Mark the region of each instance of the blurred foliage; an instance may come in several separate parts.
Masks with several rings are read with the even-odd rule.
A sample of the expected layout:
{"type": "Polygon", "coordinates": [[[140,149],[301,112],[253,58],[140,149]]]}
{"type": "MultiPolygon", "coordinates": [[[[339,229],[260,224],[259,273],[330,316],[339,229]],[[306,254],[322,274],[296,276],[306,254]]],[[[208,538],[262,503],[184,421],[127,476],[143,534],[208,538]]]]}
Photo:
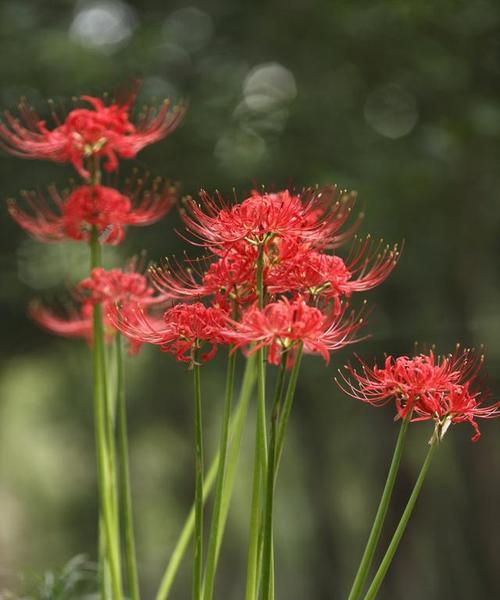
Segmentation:
{"type": "MultiPolygon", "coordinates": [[[[470,346],[485,343],[491,387],[498,398],[500,351],[500,235],[500,102],[500,4],[495,0],[414,2],[409,0],[336,2],[212,0],[194,5],[184,2],[101,0],[4,0],[0,5],[2,106],[13,111],[23,95],[46,117],[48,97],[63,111],[74,95],[112,93],[137,75],[143,79],[141,103],[166,95],[189,98],[190,106],[184,125],[171,138],[146,150],[122,169],[145,168],[182,182],[184,193],[195,194],[201,186],[243,196],[254,184],[276,188],[335,182],[357,190],[366,216],[362,231],[394,241],[405,239],[403,258],[391,279],[368,297],[376,307],[368,324],[373,337],[356,350],[364,356],[411,352],[414,340],[434,343],[445,353],[459,340],[470,346]]],[[[50,338],[26,318],[26,304],[35,294],[50,302],[87,272],[86,248],[71,244],[43,246],[31,240],[10,221],[5,210],[0,212],[1,303],[3,322],[0,376],[0,587],[15,587],[19,570],[53,570],[81,551],[95,558],[95,485],[89,362],[86,344],[50,338]]],[[[307,359],[299,385],[277,498],[277,595],[288,600],[343,598],[353,574],[379,496],[396,433],[390,409],[377,411],[344,398],[333,384],[334,370],[349,358],[345,351],[327,369],[320,360],[307,359]]],[[[471,446],[466,426],[454,428],[444,441],[382,594],[389,600],[466,600],[500,598],[498,559],[500,552],[500,442],[497,422],[487,422],[480,443],[471,446]]],[[[151,597],[192,497],[191,394],[189,374],[169,357],[148,348],[127,363],[132,459],[140,564],[145,597],[151,597]]],[[[249,434],[223,552],[218,588],[228,598],[240,598],[245,567],[251,438],[249,434]]],[[[173,230],[181,225],[174,213],[152,228],[130,231],[124,246],[105,252],[109,266],[145,248],[153,261],[186,247],[173,230]]],[[[20,189],[67,181],[73,175],[69,167],[1,156],[0,169],[3,197],[15,196],[20,189]]],[[[388,525],[394,525],[409,493],[431,432],[427,425],[414,426],[411,433],[388,525]]],[[[223,356],[203,371],[210,450],[217,433],[221,406],[224,360],[223,356]]],[[[179,598],[188,597],[187,577],[181,573],[176,589],[179,598]]]]}
{"type": "Polygon", "coordinates": [[[47,571],[41,575],[35,575],[27,577],[23,587],[26,588],[26,594],[21,597],[8,593],[0,595],[3,600],[74,600],[75,598],[88,599],[95,597],[95,590],[97,586],[97,578],[96,565],[90,562],[82,555],[77,555],[69,561],[60,569],[53,571],[47,571]]]}

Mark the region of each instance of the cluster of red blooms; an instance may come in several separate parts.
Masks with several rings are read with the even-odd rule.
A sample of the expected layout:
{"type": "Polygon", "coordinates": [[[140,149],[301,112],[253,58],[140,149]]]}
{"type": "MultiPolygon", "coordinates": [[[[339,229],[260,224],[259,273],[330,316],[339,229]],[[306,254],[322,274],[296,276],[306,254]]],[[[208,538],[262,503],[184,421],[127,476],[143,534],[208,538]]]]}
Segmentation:
{"type": "Polygon", "coordinates": [[[26,103],[20,105],[20,118],[14,118],[9,112],[5,113],[5,123],[0,123],[0,145],[10,153],[21,157],[71,163],[87,184],[61,193],[54,187],[49,188],[47,196],[37,192],[23,192],[24,209],[14,200],[9,201],[9,210],[12,217],[34,237],[44,242],[68,239],[88,241],[94,227],[102,243],[115,244],[122,242],[125,227],[129,225],[148,225],[158,220],[166,214],[176,199],[177,189],[158,178],[150,182],[148,176],[127,181],[122,192],[101,184],[94,167],[103,157],[106,171],[115,171],[118,167],[117,157],[132,158],[144,147],[161,139],[174,129],[181,120],[184,111],[181,105],[171,111],[166,101],[158,111],[148,109],[134,125],[129,118],[135,96],[132,95],[122,103],[111,103],[108,107],[100,99],[87,96],[81,97],[91,108],[74,108],[63,121],[53,112],[54,128],[50,129],[26,103]]]}
{"type": "Polygon", "coordinates": [[[436,425],[435,435],[439,441],[452,423],[469,422],[474,429],[473,442],[480,438],[480,432],[475,418],[492,418],[500,415],[500,402],[485,406],[481,405],[488,395],[480,389],[478,377],[483,358],[468,349],[461,351],[458,346],[455,353],[447,356],[436,356],[433,351],[412,357],[402,356],[396,358],[387,356],[383,367],[370,367],[360,360],[361,372],[347,365],[351,379],[343,375],[342,390],[357,399],[378,407],[394,400],[398,418],[409,418],[413,421],[435,420],[436,425]]]}
{"type": "MultiPolygon", "coordinates": [[[[183,116],[184,108],[180,105],[171,110],[167,101],[157,110],[146,108],[136,124],[132,122],[130,116],[135,97],[133,92],[125,101],[106,104],[100,99],[87,96],[80,98],[87,106],[74,108],[62,119],[52,110],[54,126],[50,129],[24,101],[19,107],[21,117],[17,118],[6,112],[4,123],[0,123],[0,145],[10,153],[21,157],[71,163],[84,180],[84,184],[61,192],[51,185],[46,195],[39,192],[22,192],[23,208],[14,200],[9,200],[9,211],[14,220],[35,238],[43,242],[70,240],[89,242],[95,232],[100,244],[118,244],[123,240],[126,225],[148,225],[158,220],[168,212],[177,199],[177,188],[160,178],[140,177],[136,173],[125,181],[121,191],[100,183],[99,162],[104,159],[104,168],[109,172],[118,169],[118,157],[133,158],[142,148],[163,138],[177,126],[183,116]]],[[[116,330],[106,315],[115,305],[119,305],[123,315],[131,321],[138,303],[147,308],[165,303],[166,297],[155,292],[144,275],[139,272],[133,260],[124,270],[97,268],[74,289],[71,306],[61,315],[34,302],[30,310],[32,316],[43,327],[63,336],[92,338],[92,318],[93,306],[98,303],[103,305],[105,334],[109,342],[116,330]]],[[[129,339],[131,352],[137,351],[141,341],[129,339]]]]}
{"type": "Polygon", "coordinates": [[[134,185],[126,184],[126,190],[122,193],[113,188],[101,185],[83,185],[71,190],[67,190],[61,193],[54,187],[48,188],[48,200],[40,192],[22,192],[22,196],[30,211],[22,210],[13,199],[9,201],[9,211],[13,219],[34,237],[43,242],[50,242],[68,239],[79,241],[90,241],[92,229],[96,229],[101,243],[116,245],[124,239],[124,226],[131,225],[143,226],[154,223],[167,213],[176,201],[177,188],[158,178],[153,181],[151,186],[146,187],[142,181],[137,181],[134,185]]]}
{"type": "MultiPolygon", "coordinates": [[[[299,346],[328,360],[331,352],[353,342],[364,320],[347,307],[352,293],[370,290],[385,280],[398,262],[399,248],[366,239],[354,239],[345,259],[336,254],[338,248],[353,238],[361,217],[352,217],[356,197],[333,187],[305,189],[302,193],[253,191],[242,203],[226,203],[222,196],[201,192],[199,203],[190,197],[180,211],[193,244],[205,248],[207,257],[150,269],[151,285],[132,263],[125,271],[94,269],[90,277],[79,284],[74,295],[78,305],[62,317],[36,304],[31,314],[43,326],[62,335],[92,338],[92,308],[97,302],[103,304],[107,339],[118,329],[130,340],[132,352],[145,342],[154,344],[185,362],[210,360],[221,343],[250,352],[266,347],[268,361],[277,365],[285,353],[290,366],[299,346]],[[161,319],[147,315],[150,306],[169,304],[161,319]],[[199,354],[205,344],[209,350],[199,354]]],[[[133,158],[144,147],[164,137],[176,127],[185,112],[181,105],[171,111],[167,102],[157,110],[146,110],[135,124],[130,120],[135,94],[125,101],[106,104],[98,98],[82,96],[87,106],[73,109],[63,121],[52,111],[54,125],[51,130],[25,102],[20,105],[20,119],[8,113],[0,127],[0,146],[18,156],[72,163],[85,184],[61,193],[51,186],[47,194],[24,192],[25,209],[12,200],[8,207],[13,218],[34,237],[44,242],[70,239],[89,242],[95,233],[100,243],[120,244],[127,225],[147,225],[161,218],[175,202],[177,189],[157,179],[150,184],[147,177],[130,179],[121,192],[101,184],[97,166],[102,158],[107,172],[118,169],[118,157],[133,158]]],[[[452,422],[469,421],[479,436],[475,417],[495,417],[500,411],[498,404],[482,408],[476,382],[479,363],[470,352],[437,358],[433,354],[387,359],[384,368],[363,366],[362,373],[349,369],[354,381],[345,378],[348,394],[377,406],[395,398],[398,416],[414,420],[435,419],[439,438],[452,422]]]]}
{"type": "Polygon", "coordinates": [[[348,311],[347,299],[353,292],[369,290],[385,279],[393,269],[398,259],[397,248],[381,247],[368,241],[356,242],[346,263],[339,255],[328,253],[354,235],[354,226],[344,228],[352,212],[355,197],[332,188],[310,189],[294,195],[287,190],[275,193],[254,192],[240,204],[227,205],[220,196],[213,198],[203,191],[200,204],[189,198],[181,215],[196,244],[204,247],[209,253],[204,259],[152,269],[151,273],[153,284],[164,295],[182,303],[165,312],[163,329],[156,328],[140,308],[131,320],[116,310],[107,315],[127,336],[158,345],[164,350],[175,353],[180,360],[190,360],[189,351],[207,343],[211,350],[203,355],[204,360],[212,357],[218,344],[229,344],[251,353],[265,346],[269,362],[277,364],[286,351],[289,365],[300,344],[306,352],[321,354],[327,362],[330,352],[352,342],[363,321],[360,315],[348,311]],[[259,269],[261,274],[262,293],[259,299],[259,269]]]}
{"type": "MultiPolygon", "coordinates": [[[[93,324],[92,315],[94,305],[99,304],[103,305],[104,322],[106,339],[110,342],[117,330],[107,315],[119,305],[122,316],[129,322],[134,321],[138,304],[147,309],[154,307],[160,307],[166,304],[167,298],[157,293],[143,274],[139,272],[136,261],[131,261],[125,269],[116,269],[106,270],[102,268],[93,269],[90,276],[81,281],[74,289],[72,295],[72,304],[63,312],[57,312],[45,307],[38,302],[31,304],[30,313],[33,319],[44,328],[52,332],[65,337],[83,337],[90,342],[92,338],[93,324]]],[[[129,352],[134,355],[139,349],[142,344],[139,340],[126,336],[129,343],[129,352]]]]}

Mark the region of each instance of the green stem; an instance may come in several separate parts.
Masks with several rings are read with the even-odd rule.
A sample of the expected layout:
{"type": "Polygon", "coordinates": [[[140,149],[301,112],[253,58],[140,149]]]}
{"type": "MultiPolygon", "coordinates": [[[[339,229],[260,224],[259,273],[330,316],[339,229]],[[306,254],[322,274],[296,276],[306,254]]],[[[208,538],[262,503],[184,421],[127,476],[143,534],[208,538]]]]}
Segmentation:
{"type": "MultiPolygon", "coordinates": [[[[261,524],[262,491],[264,487],[264,480],[267,469],[266,411],[265,388],[265,362],[266,358],[264,348],[260,348],[257,352],[257,403],[256,426],[251,509],[250,528],[247,563],[247,575],[245,600],[255,600],[258,594],[259,568],[259,556],[261,524]]],[[[259,308],[264,306],[264,287],[263,283],[264,265],[264,244],[260,244],[257,261],[256,282],[259,308]]]]}
{"type": "Polygon", "coordinates": [[[208,548],[207,561],[205,573],[203,594],[204,600],[213,600],[214,584],[218,555],[217,549],[221,524],[222,496],[223,498],[229,437],[229,429],[234,382],[234,378],[236,361],[236,354],[230,346],[228,357],[227,375],[219,453],[219,464],[214,502],[212,516],[208,548]]]}
{"type": "Polygon", "coordinates": [[[283,352],[282,358],[276,386],[275,396],[272,409],[269,442],[268,464],[264,513],[263,547],[262,560],[262,596],[263,600],[271,600],[272,596],[271,575],[272,568],[273,524],[273,517],[276,457],[277,434],[278,424],[280,416],[286,369],[287,352],[283,352]]]}
{"type": "Polygon", "coordinates": [[[221,524],[218,535],[216,556],[218,557],[229,509],[234,483],[237,466],[240,452],[243,430],[247,415],[249,402],[255,381],[255,356],[253,355],[247,359],[247,367],[244,375],[239,405],[234,417],[234,423],[231,424],[231,444],[227,461],[227,465],[225,481],[221,504],[221,524]],[[239,413],[241,409],[241,418],[239,413]]]}
{"type": "Polygon", "coordinates": [[[100,515],[99,520],[98,547],[98,552],[99,556],[98,565],[99,587],[101,599],[105,599],[110,598],[112,594],[111,589],[109,566],[106,556],[106,537],[103,519],[100,515]]]}
{"type": "Polygon", "coordinates": [[[407,525],[410,518],[427,473],[438,442],[433,441],[428,451],[420,472],[406,507],[392,539],[371,584],[363,600],[374,600],[389,568],[407,525]]]}
{"type": "Polygon", "coordinates": [[[126,568],[130,600],[139,600],[140,596],[138,578],[135,545],[131,489],[130,477],[126,405],[123,362],[122,337],[118,332],[116,336],[117,389],[117,397],[118,401],[117,416],[119,433],[118,442],[120,461],[120,494],[123,504],[123,515],[126,568]]]}
{"type": "Polygon", "coordinates": [[[301,343],[297,349],[297,350],[290,376],[281,414],[278,427],[275,460],[276,462],[275,473],[277,473],[283,450],[286,431],[290,415],[294,397],[303,354],[303,346],[301,343]]]}
{"type": "MultiPolygon", "coordinates": [[[[92,349],[94,406],[96,445],[100,502],[100,509],[105,537],[104,552],[100,557],[106,557],[109,568],[112,592],[114,600],[122,599],[120,564],[119,547],[117,543],[117,535],[113,496],[113,491],[111,466],[106,414],[108,409],[105,374],[104,339],[102,309],[101,304],[96,304],[93,308],[93,342],[92,349]]],[[[94,227],[90,244],[91,258],[91,267],[94,268],[101,265],[101,250],[97,236],[97,232],[94,227]]]]}
{"type": "MultiPolygon", "coordinates": [[[[249,402],[255,381],[255,356],[251,356],[247,361],[237,407],[230,424],[230,437],[231,443],[229,452],[226,482],[227,489],[232,489],[232,484],[234,477],[234,467],[236,463],[241,443],[243,427],[246,417],[249,402]]],[[[194,506],[192,506],[163,575],[155,600],[167,600],[176,575],[194,530],[194,506]]],[[[211,464],[204,482],[203,491],[203,501],[205,502],[215,481],[218,472],[219,458],[217,453],[211,464]]],[[[220,530],[217,551],[219,550],[225,521],[227,517],[229,502],[228,494],[224,494],[222,505],[222,526],[220,530]]]]}
{"type": "MultiPolygon", "coordinates": [[[[120,526],[119,509],[118,488],[116,458],[117,451],[115,435],[116,427],[115,418],[116,414],[117,387],[114,394],[109,381],[113,375],[108,369],[110,362],[104,341],[104,331],[102,334],[102,349],[101,374],[105,399],[104,404],[105,408],[104,415],[107,440],[109,471],[109,482],[115,534],[117,548],[121,547],[120,538],[120,526]]],[[[101,308],[101,319],[103,318],[101,308]]]]}
{"type": "Polygon", "coordinates": [[[402,421],[391,463],[382,495],[363,555],[360,563],[349,595],[348,600],[359,600],[371,567],[375,551],[378,544],[395,483],[404,447],[410,417],[408,416],[402,421]]]}
{"type": "Polygon", "coordinates": [[[200,374],[199,353],[195,348],[193,359],[194,389],[195,438],[195,524],[194,547],[193,572],[192,593],[193,600],[201,600],[202,576],[203,546],[203,446],[201,392],[200,374]]]}

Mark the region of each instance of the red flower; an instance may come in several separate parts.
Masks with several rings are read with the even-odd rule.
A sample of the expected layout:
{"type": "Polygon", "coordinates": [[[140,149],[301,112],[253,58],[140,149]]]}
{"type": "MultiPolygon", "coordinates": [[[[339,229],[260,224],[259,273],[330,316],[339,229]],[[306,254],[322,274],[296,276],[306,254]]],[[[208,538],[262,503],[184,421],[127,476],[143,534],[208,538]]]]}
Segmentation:
{"type": "Polygon", "coordinates": [[[292,355],[299,343],[303,343],[305,352],[318,353],[329,363],[329,353],[357,340],[353,337],[362,325],[363,320],[353,314],[345,318],[345,309],[339,316],[333,313],[325,315],[317,308],[308,305],[300,298],[290,301],[284,297],[278,301],[269,304],[262,309],[254,305],[244,312],[241,323],[232,322],[235,331],[229,331],[226,336],[234,341],[236,347],[254,344],[249,352],[254,352],[260,348],[269,347],[268,359],[270,363],[279,364],[282,353],[291,351],[292,355]]]}
{"type": "Polygon", "coordinates": [[[434,420],[436,424],[436,437],[441,440],[451,423],[468,421],[476,431],[471,441],[476,441],[480,434],[475,418],[490,418],[500,415],[500,403],[495,403],[489,406],[480,406],[488,394],[477,387],[477,377],[484,357],[476,358],[471,350],[457,351],[454,355],[436,357],[432,351],[427,354],[420,354],[412,358],[405,356],[395,358],[388,356],[382,369],[377,366],[370,368],[360,359],[362,374],[348,365],[352,380],[342,375],[344,382],[340,387],[350,396],[376,406],[381,406],[392,400],[395,401],[398,417],[414,416],[411,421],[434,420]]]}
{"type": "Polygon", "coordinates": [[[62,123],[56,114],[51,112],[56,126],[50,130],[32,108],[23,101],[20,106],[20,118],[16,118],[8,112],[5,113],[5,123],[0,123],[0,139],[3,147],[10,153],[16,156],[35,159],[46,159],[58,162],[70,162],[84,179],[90,178],[90,172],[85,166],[85,160],[93,156],[107,158],[104,167],[107,171],[116,171],[118,164],[118,156],[125,158],[134,158],[139,151],[146,146],[160,140],[177,127],[183,117],[184,109],[181,105],[174,107],[173,111],[169,110],[169,102],[165,101],[158,110],[146,109],[141,115],[137,124],[133,124],[130,120],[133,97],[122,103],[111,103],[107,107],[101,99],[82,95],[81,100],[90,105],[90,108],[76,108],[71,110],[62,123]]]}
{"type": "Polygon", "coordinates": [[[204,259],[192,260],[186,259],[186,265],[169,261],[162,267],[155,267],[151,269],[151,278],[154,285],[161,292],[173,298],[179,299],[186,298],[200,298],[206,296],[213,296],[213,304],[219,305],[229,310],[232,301],[242,304],[254,301],[256,297],[255,287],[256,273],[256,248],[252,248],[248,255],[243,255],[233,249],[228,251],[226,255],[211,263],[204,259]]]}
{"type": "MultiPolygon", "coordinates": [[[[131,260],[126,270],[114,269],[107,271],[101,268],[97,268],[92,271],[91,276],[83,280],[77,285],[73,294],[74,305],[67,309],[64,313],[60,314],[44,307],[38,303],[33,303],[30,308],[30,314],[35,321],[45,329],[51,332],[64,337],[82,337],[91,342],[93,329],[92,322],[93,306],[98,303],[103,305],[105,332],[105,337],[107,341],[111,340],[116,330],[112,323],[106,316],[109,309],[116,304],[120,305],[122,312],[132,318],[135,313],[133,308],[140,302],[145,308],[165,303],[165,296],[154,296],[154,290],[149,284],[145,276],[136,271],[137,264],[131,260]]],[[[128,337],[130,353],[136,353],[140,347],[140,343],[128,337]]]]}
{"type": "Polygon", "coordinates": [[[114,245],[120,243],[124,236],[124,228],[128,225],[148,225],[158,220],[168,212],[176,200],[176,188],[165,182],[156,179],[148,190],[141,180],[130,184],[123,194],[112,188],[99,185],[92,186],[86,185],[61,193],[54,187],[49,187],[47,200],[42,193],[24,191],[22,195],[29,210],[21,209],[13,199],[9,203],[9,212],[16,222],[38,240],[48,242],[70,239],[82,241],[90,240],[92,227],[96,227],[102,243],[114,245]]]}
{"type": "Polygon", "coordinates": [[[369,237],[354,244],[346,262],[338,256],[322,253],[305,247],[299,248],[287,258],[277,262],[276,266],[270,269],[266,279],[266,284],[271,293],[283,293],[294,290],[302,294],[338,299],[343,295],[348,297],[354,292],[367,291],[378,285],[386,279],[392,271],[397,263],[399,254],[397,246],[391,247],[387,246],[381,247],[382,243],[372,244],[369,237]]]}
{"type": "Polygon", "coordinates": [[[131,261],[125,270],[116,268],[108,270],[101,268],[93,269],[90,276],[80,282],[76,288],[77,297],[81,298],[82,302],[89,303],[93,305],[100,303],[105,306],[110,304],[133,305],[140,303],[144,306],[151,306],[163,303],[168,299],[163,295],[155,295],[155,291],[143,274],[136,271],[136,261],[131,261]]]}
{"type": "Polygon", "coordinates": [[[350,216],[355,200],[354,196],[339,192],[335,186],[322,189],[307,189],[299,195],[295,195],[286,190],[275,193],[260,193],[255,191],[240,204],[227,205],[219,194],[214,200],[205,191],[201,192],[201,206],[192,199],[188,199],[186,209],[182,214],[187,227],[200,242],[215,252],[223,254],[227,249],[243,242],[247,244],[258,245],[267,243],[275,237],[290,238],[305,241],[318,247],[334,247],[353,234],[353,227],[341,234],[340,230],[350,216]]]}
{"type": "Polygon", "coordinates": [[[203,362],[207,361],[215,356],[219,344],[227,343],[226,333],[228,319],[226,311],[216,307],[207,307],[200,303],[192,304],[179,304],[169,309],[163,314],[163,326],[151,321],[146,315],[141,305],[137,305],[131,310],[125,312],[114,306],[108,312],[108,317],[116,328],[129,337],[141,343],[149,343],[160,346],[162,351],[174,354],[178,361],[192,363],[194,359],[194,352],[206,344],[210,344],[210,350],[200,357],[203,362]]]}

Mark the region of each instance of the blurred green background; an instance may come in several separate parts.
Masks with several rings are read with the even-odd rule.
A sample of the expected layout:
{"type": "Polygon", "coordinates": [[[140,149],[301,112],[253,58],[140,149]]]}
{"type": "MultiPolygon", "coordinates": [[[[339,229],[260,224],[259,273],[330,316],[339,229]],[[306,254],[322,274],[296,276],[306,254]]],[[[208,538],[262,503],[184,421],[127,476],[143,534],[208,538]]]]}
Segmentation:
{"type": "MultiPolygon", "coordinates": [[[[403,257],[389,281],[367,297],[376,307],[368,326],[373,337],[355,349],[367,359],[387,353],[411,353],[414,340],[437,344],[439,351],[448,352],[458,340],[468,345],[486,344],[489,384],[498,398],[500,355],[500,150],[500,4],[495,0],[414,2],[339,2],[212,0],[204,2],[124,1],[3,0],[0,4],[0,105],[12,110],[23,95],[44,115],[48,97],[60,104],[77,95],[111,92],[138,75],[143,81],[140,103],[165,96],[190,98],[185,124],[173,135],[122,166],[124,172],[137,165],[182,182],[184,192],[194,194],[201,186],[243,196],[254,184],[279,188],[331,182],[359,191],[360,206],[367,209],[362,231],[392,241],[406,240],[403,257]]],[[[40,245],[11,222],[4,208],[0,214],[2,340],[0,378],[0,588],[22,589],[20,574],[58,567],[80,552],[95,558],[96,504],[89,355],[84,342],[57,339],[39,330],[26,316],[26,305],[34,295],[50,302],[87,272],[87,248],[76,244],[40,245]]],[[[348,359],[350,351],[334,357],[327,369],[319,358],[307,358],[299,385],[278,490],[276,534],[278,598],[291,600],[344,598],[361,552],[385,476],[397,430],[391,408],[377,410],[342,396],[333,383],[335,369],[348,359]]],[[[446,436],[380,597],[389,600],[490,600],[500,597],[500,440],[498,422],[484,422],[480,443],[471,444],[468,426],[455,427],[446,436]]],[[[192,497],[191,380],[185,368],[151,347],[127,363],[133,477],[140,568],[145,598],[151,598],[192,497]]],[[[251,426],[250,422],[218,580],[218,598],[242,598],[249,505],[251,426]]],[[[105,252],[107,266],[116,265],[145,247],[152,260],[186,248],[173,229],[181,225],[173,213],[151,228],[130,230],[123,246],[105,252]]],[[[70,167],[1,156],[0,165],[2,197],[55,181],[62,185],[74,174],[70,167]]],[[[393,527],[410,491],[433,427],[418,423],[412,427],[388,523],[393,527]]],[[[203,369],[208,450],[211,455],[221,412],[224,356],[203,369]]],[[[189,598],[189,559],[175,587],[174,598],[189,598]]]]}

